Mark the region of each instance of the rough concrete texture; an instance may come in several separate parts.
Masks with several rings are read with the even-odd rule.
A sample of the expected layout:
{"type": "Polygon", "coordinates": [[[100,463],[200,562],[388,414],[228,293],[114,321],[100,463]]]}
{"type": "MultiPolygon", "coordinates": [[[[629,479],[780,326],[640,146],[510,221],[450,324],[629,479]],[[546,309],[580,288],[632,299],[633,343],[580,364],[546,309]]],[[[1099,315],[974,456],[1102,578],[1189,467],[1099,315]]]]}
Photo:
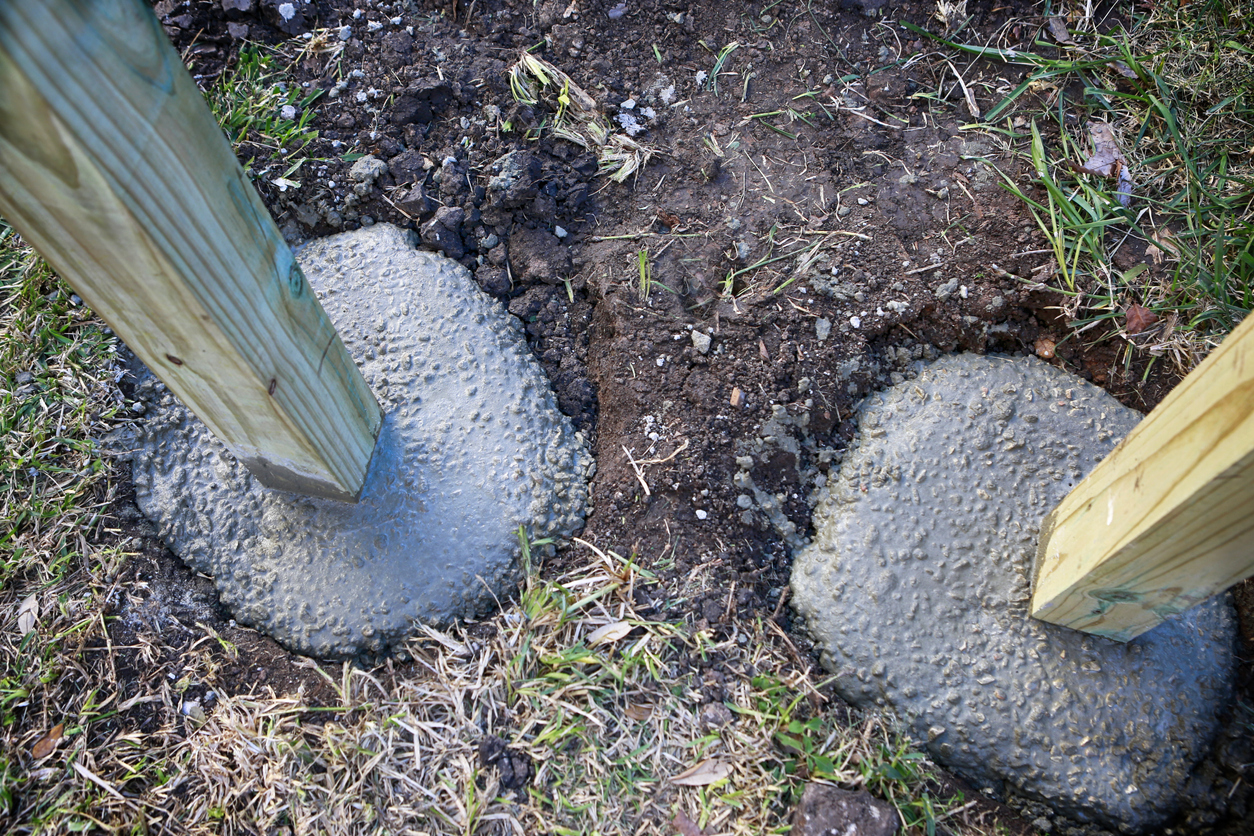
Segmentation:
{"type": "Polygon", "coordinates": [[[1044,516],[1138,421],[1140,416],[1097,388],[1036,360],[963,355],[943,358],[917,376],[869,399],[861,409],[859,433],[815,515],[815,540],[796,559],[792,578],[793,598],[844,698],[859,706],[892,708],[936,759],[983,787],[1018,790],[1084,822],[1095,820],[1138,833],[1159,824],[1177,807],[1191,770],[1207,751],[1233,687],[1235,619],[1226,595],[1206,603],[1125,645],[1033,620],[1027,613],[1038,526],[1044,516]]]}
{"type": "Polygon", "coordinates": [[[353,505],[269,491],[256,482],[195,417],[168,396],[147,427],[133,467],[138,502],[170,548],[194,568],[214,577],[222,599],[237,618],[302,653],[328,658],[380,652],[414,632],[416,622],[439,624],[486,610],[518,578],[519,525],[533,538],[570,535],[583,524],[593,463],[584,439],[557,410],[553,394],[514,319],[475,286],[467,270],[452,261],[413,249],[411,234],[385,224],[312,242],[297,255],[302,268],[387,414],[361,500],[353,505]]]}

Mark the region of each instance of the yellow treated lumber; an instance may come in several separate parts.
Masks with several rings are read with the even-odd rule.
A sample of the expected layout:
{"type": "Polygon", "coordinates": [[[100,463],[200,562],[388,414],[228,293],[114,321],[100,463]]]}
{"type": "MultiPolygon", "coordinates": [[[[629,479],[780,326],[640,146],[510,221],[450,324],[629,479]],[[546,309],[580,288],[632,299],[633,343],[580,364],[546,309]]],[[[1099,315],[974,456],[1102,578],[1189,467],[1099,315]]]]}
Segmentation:
{"type": "Polygon", "coordinates": [[[274,488],[353,501],[360,493],[382,419],[380,407],[323,310],[193,82],[150,9],[140,0],[7,0],[0,3],[0,211],[128,345],[263,483],[274,488]]]}
{"type": "Polygon", "coordinates": [[[1047,517],[1040,536],[1031,612],[1040,619],[1120,641],[1129,640],[1254,573],[1254,317],[1249,317],[1098,465],[1047,517]]]}

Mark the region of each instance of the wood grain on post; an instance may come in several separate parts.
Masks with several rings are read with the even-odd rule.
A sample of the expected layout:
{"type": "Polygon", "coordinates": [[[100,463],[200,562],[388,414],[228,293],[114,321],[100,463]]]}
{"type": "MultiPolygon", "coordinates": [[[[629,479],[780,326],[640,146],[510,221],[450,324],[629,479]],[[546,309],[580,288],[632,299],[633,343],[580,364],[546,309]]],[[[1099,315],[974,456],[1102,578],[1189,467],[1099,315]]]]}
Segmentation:
{"type": "Polygon", "coordinates": [[[1040,537],[1031,611],[1036,618],[1125,642],[1254,573],[1254,316],[1250,316],[1148,416],[1047,516],[1040,537]]]}
{"type": "Polygon", "coordinates": [[[382,419],[378,404],[334,329],[196,87],[150,9],[139,0],[8,0],[0,3],[0,211],[137,354],[264,484],[274,488],[346,500],[359,497],[382,419]]]}

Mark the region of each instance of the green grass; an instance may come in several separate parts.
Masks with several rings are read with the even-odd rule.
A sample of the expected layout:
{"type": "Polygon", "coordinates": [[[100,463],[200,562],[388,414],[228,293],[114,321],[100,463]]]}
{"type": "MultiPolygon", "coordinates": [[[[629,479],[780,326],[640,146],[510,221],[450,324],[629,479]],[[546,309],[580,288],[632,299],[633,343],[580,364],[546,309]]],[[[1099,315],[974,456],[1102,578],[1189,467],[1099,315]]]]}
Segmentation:
{"type": "Polygon", "coordinates": [[[708,84],[714,92],[715,96],[719,96],[718,78],[731,54],[739,48],[740,44],[736,41],[732,41],[723,47],[718,53],[708,80],[708,84]]]}
{"type": "MultiPolygon", "coordinates": [[[[1004,186],[1029,206],[1038,226],[1050,244],[1056,265],[1056,273],[1061,282],[1058,288],[1074,304],[1073,315],[1086,300],[1092,308],[1094,293],[1086,293],[1087,289],[1105,286],[1108,278],[1107,235],[1110,227],[1129,221],[1127,215],[1108,193],[1089,180],[1081,179],[1070,185],[1055,176],[1058,170],[1047,158],[1045,145],[1037,125],[1034,121],[1031,125],[1031,143],[1029,152],[1036,178],[1034,185],[1044,192],[1039,198],[1030,196],[1008,177],[1004,186]]],[[[1083,160],[1082,151],[1064,134],[1060,137],[1063,154],[1083,160]]]]}
{"type": "MultiPolygon", "coordinates": [[[[545,833],[634,832],[650,805],[663,808],[659,825],[682,813],[700,828],[733,833],[779,833],[787,830],[786,815],[810,779],[818,778],[853,789],[863,787],[894,805],[910,833],[936,833],[936,825],[964,803],[960,794],[940,794],[934,767],[888,719],[869,714],[846,724],[822,709],[821,684],[792,668],[760,619],[735,624],[751,638],[748,642],[722,641],[680,623],[643,619],[632,610],[633,590],[658,583],[631,559],[583,545],[597,556],[588,567],[552,581],[530,572],[521,591],[516,626],[501,637],[503,669],[488,676],[503,676],[505,702],[513,707],[512,749],[526,752],[545,770],[547,785],[529,787],[530,807],[545,833]],[[709,658],[716,654],[725,659],[728,693],[724,723],[710,726],[697,696],[700,685],[691,674],[677,673],[677,664],[686,658],[709,658]],[[704,764],[711,770],[704,779],[686,785],[681,777],[704,764]]],[[[525,557],[533,545],[520,535],[525,557]]]]}
{"type": "Polygon", "coordinates": [[[234,63],[204,94],[219,123],[238,152],[245,158],[277,152],[282,159],[293,161],[319,134],[308,126],[314,114],[313,104],[322,94],[322,89],[306,94],[287,76],[288,65],[281,55],[254,44],[248,44],[241,49],[234,63]],[[284,108],[292,108],[285,117],[284,108]]]}
{"type": "Polygon", "coordinates": [[[0,218],[0,382],[0,435],[5,439],[0,464],[0,584],[9,585],[17,578],[30,573],[43,586],[64,579],[79,552],[73,533],[78,527],[90,525],[102,501],[99,490],[107,484],[107,465],[97,452],[92,436],[107,430],[124,407],[111,372],[118,341],[34,252],[0,218]]]}
{"type": "Polygon", "coordinates": [[[1137,352],[1171,359],[1180,372],[1188,371],[1254,307],[1254,86],[1254,2],[1205,1],[1186,4],[1162,3],[1130,20],[1127,27],[1100,33],[1094,21],[1073,15],[1067,27],[1075,46],[1064,49],[1040,36],[1031,52],[948,42],[951,47],[1025,67],[1025,79],[984,115],[983,127],[1021,141],[1036,177],[1028,188],[1009,181],[1006,186],[1031,209],[1055,256],[1056,272],[1044,281],[1066,297],[1064,311],[1084,338],[1124,337],[1128,364],[1137,352]],[[1128,206],[1121,205],[1114,180],[1078,171],[1093,150],[1085,126],[1090,119],[1111,124],[1135,185],[1128,206]],[[1131,304],[1145,306],[1159,321],[1145,333],[1128,333],[1125,318],[1131,304]],[[1147,247],[1146,267],[1116,268],[1115,252],[1126,245],[1147,247]]]}
{"type": "MultiPolygon", "coordinates": [[[[83,643],[101,635],[105,624],[101,610],[109,585],[105,580],[124,559],[120,549],[99,544],[102,514],[113,498],[119,475],[94,442],[128,417],[114,375],[117,340],[9,225],[0,219],[0,492],[0,613],[28,613],[26,622],[10,616],[0,637],[0,750],[14,754],[28,750],[57,723],[62,726],[61,750],[80,752],[89,729],[106,714],[98,703],[99,688],[84,684],[78,675],[95,666],[79,656],[83,643]]],[[[86,802],[82,795],[73,800],[33,775],[26,761],[6,755],[0,763],[0,824],[8,817],[32,822],[37,832],[58,832],[83,818],[75,811],[86,802]]]]}
{"type": "Polygon", "coordinates": [[[649,253],[647,248],[641,248],[637,254],[639,281],[638,290],[641,300],[647,302],[651,294],[653,281],[652,267],[649,258],[649,253]]]}

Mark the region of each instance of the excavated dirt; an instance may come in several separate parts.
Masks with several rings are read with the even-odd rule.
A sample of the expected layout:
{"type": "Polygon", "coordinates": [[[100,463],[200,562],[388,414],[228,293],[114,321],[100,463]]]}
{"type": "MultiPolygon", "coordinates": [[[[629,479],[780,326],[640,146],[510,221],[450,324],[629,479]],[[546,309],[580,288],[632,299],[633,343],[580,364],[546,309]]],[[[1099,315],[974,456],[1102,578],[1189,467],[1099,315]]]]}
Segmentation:
{"type": "MultiPolygon", "coordinates": [[[[440,2],[160,0],[156,11],[203,87],[212,85],[246,40],[283,47],[305,92],[320,92],[309,125],[318,132],[299,171],[262,141],[240,148],[259,190],[291,243],[382,221],[417,230],[428,247],[457,259],[524,324],[529,344],[553,384],[560,409],[592,439],[597,467],[585,540],[636,557],[665,580],[639,606],[723,635],[732,612],[776,619],[805,658],[811,647],[793,631],[786,595],[793,547],[811,535],[808,495],[835,473],[854,428],[850,418],[863,396],[899,379],[914,360],[957,351],[1039,354],[1140,410],[1154,406],[1175,382],[1163,365],[1122,364],[1122,343],[1064,341],[1055,295],[1036,282],[1051,278],[1046,243],[1021,204],[999,186],[1004,176],[1026,185],[1029,173],[998,136],[974,131],[964,88],[985,111],[1022,80],[1021,70],[942,51],[897,24],[904,20],[939,32],[932,3],[867,0],[702,3],[685,0],[487,0],[440,2]],[[641,124],[636,139],[657,152],[638,174],[619,185],[598,174],[595,156],[547,131],[552,112],[515,103],[506,71],[527,48],[564,70],[593,97],[611,125],[641,124]],[[652,286],[641,292],[640,252],[651,266],[652,286]],[[716,93],[707,76],[725,51],[716,93]]],[[[199,582],[131,520],[126,525],[145,552],[124,571],[136,584],[118,604],[115,643],[132,644],[143,620],[212,627],[233,647],[221,672],[243,692],[262,683],[306,681],[315,700],[320,680],[270,641],[234,625],[199,582]]],[[[1248,730],[1235,730],[1205,779],[1230,785],[1228,810],[1188,810],[1170,832],[1242,833],[1249,797],[1236,769],[1251,760],[1248,730]]],[[[1026,2],[969,0],[961,40],[1027,48],[1042,34],[1042,10],[1026,2]]],[[[704,699],[722,700],[718,658],[690,660],[704,674],[704,699]]],[[[1237,592],[1246,660],[1254,629],[1249,584],[1237,592]]],[[[1048,811],[1028,803],[1024,820],[1004,819],[1016,833],[1048,811]]],[[[1249,662],[1243,662],[1241,693],[1250,700],[1249,662]]],[[[561,551],[544,571],[561,572],[567,556],[561,551]]]]}

